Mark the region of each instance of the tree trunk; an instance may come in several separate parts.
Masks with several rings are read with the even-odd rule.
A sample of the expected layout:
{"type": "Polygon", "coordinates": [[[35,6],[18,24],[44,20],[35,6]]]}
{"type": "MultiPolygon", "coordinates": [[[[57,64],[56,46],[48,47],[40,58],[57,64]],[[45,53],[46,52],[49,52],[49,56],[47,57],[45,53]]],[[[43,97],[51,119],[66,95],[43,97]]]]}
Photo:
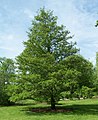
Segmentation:
{"type": "Polygon", "coordinates": [[[51,96],[51,109],[54,110],[55,110],[55,101],[53,96],[51,96]]]}

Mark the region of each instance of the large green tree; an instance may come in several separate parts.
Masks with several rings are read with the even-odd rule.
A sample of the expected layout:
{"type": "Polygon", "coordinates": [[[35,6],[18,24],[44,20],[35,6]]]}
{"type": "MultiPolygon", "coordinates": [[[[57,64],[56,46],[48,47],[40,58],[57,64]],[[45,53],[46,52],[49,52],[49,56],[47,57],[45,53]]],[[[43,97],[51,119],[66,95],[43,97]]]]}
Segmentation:
{"type": "Polygon", "coordinates": [[[12,59],[6,58],[0,58],[0,104],[4,105],[8,105],[10,103],[8,93],[7,95],[8,91],[7,87],[10,83],[10,80],[14,77],[15,73],[15,69],[14,62],[12,59]]]}
{"type": "Polygon", "coordinates": [[[20,99],[31,98],[31,97],[36,100],[41,100],[46,101],[51,103],[51,108],[55,110],[55,105],[57,101],[58,101],[60,97],[60,93],[65,90],[65,85],[68,79],[73,78],[77,78],[77,77],[79,73],[73,70],[67,70],[67,68],[63,65],[61,63],[65,58],[71,55],[76,54],[78,50],[77,50],[75,46],[77,44],[72,42],[71,41],[72,36],[69,35],[70,32],[68,30],[67,31],[63,25],[57,25],[57,17],[53,16],[53,12],[49,10],[50,11],[46,11],[45,9],[40,9],[37,15],[32,22],[32,25],[28,33],[28,39],[24,44],[25,48],[23,52],[17,57],[18,70],[18,74],[17,78],[13,82],[12,88],[13,88],[12,92],[12,96],[10,99],[14,101],[20,99]]]}

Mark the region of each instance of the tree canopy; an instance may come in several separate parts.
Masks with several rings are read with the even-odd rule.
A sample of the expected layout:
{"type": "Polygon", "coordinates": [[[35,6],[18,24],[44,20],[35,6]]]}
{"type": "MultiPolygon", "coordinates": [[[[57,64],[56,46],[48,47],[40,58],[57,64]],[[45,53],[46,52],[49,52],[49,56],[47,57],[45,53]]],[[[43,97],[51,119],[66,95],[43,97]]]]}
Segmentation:
{"type": "Polygon", "coordinates": [[[31,98],[35,100],[44,101],[48,102],[51,104],[51,108],[55,110],[55,105],[56,103],[60,98],[61,93],[65,91],[66,91],[67,87],[66,87],[70,80],[71,81],[77,82],[80,84],[79,85],[83,83],[87,77],[85,72],[85,77],[81,76],[81,72],[83,72],[84,73],[82,69],[87,65],[88,65],[88,68],[84,70],[88,70],[90,64],[86,64],[86,61],[84,60],[81,61],[81,57],[80,58],[76,57],[76,59],[79,63],[79,65],[77,63],[76,65],[75,57],[75,56],[71,59],[67,57],[77,54],[78,50],[75,45],[76,45],[76,42],[71,42],[72,36],[70,36],[70,32],[68,30],[67,31],[65,26],[57,24],[57,16],[54,16],[52,11],[48,10],[48,11],[43,8],[42,9],[41,8],[36,16],[35,16],[33,21],[31,27],[28,32],[28,39],[24,44],[25,48],[21,54],[16,58],[18,70],[17,72],[18,72],[16,79],[13,79],[12,82],[13,84],[10,85],[11,91],[11,96],[10,100],[15,101],[22,99],[31,98]],[[73,66],[78,65],[76,70],[76,66],[73,66]],[[81,67],[79,67],[79,66],[81,63],[81,67]],[[80,76],[82,77],[80,80],[80,76]],[[75,61],[72,61],[70,60],[74,60],[75,61]],[[70,66],[67,65],[70,64],[70,66]],[[83,78],[83,82],[82,81],[83,78]]]}
{"type": "Polygon", "coordinates": [[[85,59],[85,58],[80,55],[72,55],[68,57],[63,61],[62,62],[62,63],[67,69],[74,70],[79,73],[79,77],[78,75],[77,79],[71,79],[67,82],[67,86],[66,86],[68,89],[69,93],[69,97],[73,98],[74,96],[79,98],[83,96],[82,95],[81,90],[83,86],[87,86],[84,88],[91,88],[95,87],[93,85],[93,77],[94,71],[93,64],[89,61],[85,59]]]}
{"type": "Polygon", "coordinates": [[[97,27],[98,25],[98,21],[97,19],[95,27],[97,27]]]}
{"type": "Polygon", "coordinates": [[[76,49],[75,45],[77,44],[69,41],[73,37],[68,34],[71,32],[67,31],[63,25],[58,26],[57,23],[57,16],[54,16],[52,11],[47,11],[44,9],[40,9],[37,16],[35,16],[33,22],[32,20],[32,25],[28,33],[28,39],[24,44],[25,48],[23,52],[17,57],[18,70],[19,75],[17,79],[16,80],[16,84],[14,84],[16,92],[16,94],[13,93],[11,100],[17,100],[17,98],[21,98],[21,99],[25,98],[30,97],[37,100],[44,100],[50,102],[52,108],[55,108],[55,104],[59,99],[59,94],[65,89],[64,86],[66,82],[66,76],[73,73],[70,73],[63,65],[62,67],[61,61],[65,59],[67,57],[76,53],[77,53],[78,49],[76,49]]]}
{"type": "Polygon", "coordinates": [[[8,105],[9,103],[9,99],[8,101],[9,97],[7,93],[8,93],[7,87],[9,83],[10,85],[10,81],[15,74],[15,70],[14,61],[12,59],[6,58],[0,58],[0,104],[4,105],[8,105]]]}

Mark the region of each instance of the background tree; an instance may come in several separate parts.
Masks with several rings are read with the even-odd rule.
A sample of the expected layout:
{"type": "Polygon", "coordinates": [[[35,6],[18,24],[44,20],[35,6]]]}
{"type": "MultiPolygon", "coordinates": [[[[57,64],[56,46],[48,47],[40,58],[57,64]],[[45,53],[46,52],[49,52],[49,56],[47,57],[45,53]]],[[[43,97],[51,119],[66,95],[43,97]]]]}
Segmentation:
{"type": "Polygon", "coordinates": [[[71,55],[76,54],[78,50],[75,48],[76,43],[71,42],[71,36],[69,36],[69,31],[65,29],[64,25],[58,26],[57,23],[57,17],[53,16],[53,12],[49,10],[50,11],[46,11],[44,8],[39,11],[37,16],[35,16],[33,21],[32,22],[32,27],[31,27],[29,32],[28,33],[28,39],[25,43],[24,41],[25,48],[23,52],[17,57],[18,71],[19,76],[18,76],[16,80],[14,80],[14,86],[13,84],[14,93],[12,89],[12,95],[11,100],[15,101],[19,99],[32,98],[38,100],[43,100],[51,103],[51,108],[55,110],[55,105],[57,101],[58,101],[60,97],[60,93],[65,90],[65,85],[68,79],[75,78],[78,76],[78,73],[71,70],[67,70],[66,67],[61,64],[61,60],[62,61],[67,57],[71,55]]]}
{"type": "Polygon", "coordinates": [[[14,62],[12,59],[4,58],[0,58],[0,104],[5,105],[6,105],[10,104],[9,97],[7,93],[8,93],[8,89],[7,88],[8,84],[10,84],[10,81],[13,76],[14,78],[15,73],[15,69],[14,62]]]}
{"type": "Polygon", "coordinates": [[[94,78],[93,85],[94,83],[96,95],[98,95],[98,52],[96,52],[96,65],[94,69],[94,78]]]}
{"type": "Polygon", "coordinates": [[[81,74],[79,75],[78,79],[71,79],[67,84],[68,89],[69,87],[69,94],[71,95],[68,95],[72,98],[74,97],[72,96],[80,98],[82,96],[81,91],[81,90],[84,85],[84,88],[87,88],[88,86],[89,89],[94,87],[93,83],[94,75],[94,71],[93,66],[91,62],[87,60],[83,57],[80,55],[74,55],[67,57],[63,62],[62,60],[63,65],[68,69],[75,70],[81,74]]]}
{"type": "Polygon", "coordinates": [[[97,27],[98,25],[98,21],[97,19],[95,27],[97,27]]]}

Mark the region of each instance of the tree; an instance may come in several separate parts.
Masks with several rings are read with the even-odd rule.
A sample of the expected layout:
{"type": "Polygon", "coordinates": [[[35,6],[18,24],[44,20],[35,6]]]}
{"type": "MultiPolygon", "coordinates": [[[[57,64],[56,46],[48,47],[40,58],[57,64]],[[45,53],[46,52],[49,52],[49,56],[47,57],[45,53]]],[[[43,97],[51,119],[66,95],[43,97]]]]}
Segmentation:
{"type": "Polygon", "coordinates": [[[7,88],[8,84],[10,84],[10,81],[12,77],[13,77],[15,73],[15,69],[14,62],[12,59],[4,58],[0,58],[0,104],[5,105],[6,105],[10,104],[9,97],[7,94],[8,93],[8,89],[7,88]]]}
{"type": "Polygon", "coordinates": [[[98,21],[97,19],[95,27],[97,27],[98,25],[98,21]]]}
{"type": "Polygon", "coordinates": [[[63,62],[62,60],[62,64],[65,65],[66,68],[69,69],[75,70],[80,73],[79,77],[76,79],[71,79],[67,84],[68,89],[69,87],[70,94],[71,99],[74,95],[75,96],[79,97],[81,94],[82,85],[83,86],[87,86],[84,88],[90,87],[88,88],[92,88],[94,87],[93,84],[94,71],[93,66],[91,62],[87,60],[83,57],[80,55],[74,55],[67,57],[63,62]]]}
{"type": "Polygon", "coordinates": [[[96,52],[96,65],[94,69],[94,79],[93,83],[95,88],[96,94],[97,96],[98,94],[98,52],[96,52]]]}
{"type": "Polygon", "coordinates": [[[23,52],[16,58],[18,66],[18,75],[17,79],[13,81],[15,85],[11,85],[14,90],[14,93],[12,89],[12,95],[11,100],[15,101],[19,99],[32,98],[36,100],[40,100],[49,102],[51,105],[51,109],[55,109],[55,105],[57,101],[58,101],[60,97],[60,93],[65,90],[65,85],[67,81],[68,77],[68,76],[77,77],[78,73],[74,73],[74,71],[68,70],[61,63],[65,58],[69,56],[77,53],[78,49],[76,49],[75,45],[77,44],[69,41],[72,37],[73,36],[69,36],[69,31],[65,29],[64,25],[58,26],[57,23],[57,17],[53,16],[53,12],[49,10],[50,11],[46,11],[43,7],[39,12],[37,16],[35,16],[33,21],[32,22],[32,27],[31,27],[29,32],[28,33],[28,39],[25,43],[24,41],[25,48],[23,52]]]}

